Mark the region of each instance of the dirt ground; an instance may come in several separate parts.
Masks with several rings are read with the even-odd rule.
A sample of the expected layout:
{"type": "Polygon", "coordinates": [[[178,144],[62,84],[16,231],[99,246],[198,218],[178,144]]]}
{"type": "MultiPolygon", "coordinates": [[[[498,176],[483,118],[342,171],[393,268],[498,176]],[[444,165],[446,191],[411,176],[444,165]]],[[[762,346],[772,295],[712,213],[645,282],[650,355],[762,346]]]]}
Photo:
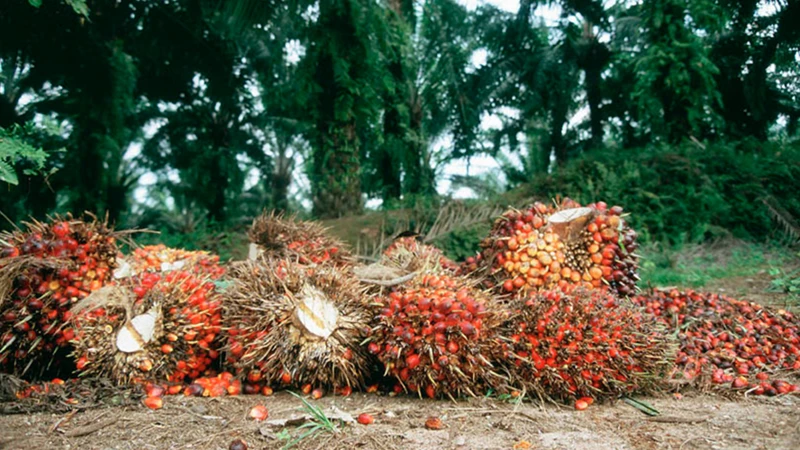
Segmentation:
{"type": "MultiPolygon", "coordinates": [[[[376,423],[366,426],[355,423],[340,423],[337,434],[325,432],[303,439],[294,448],[315,449],[564,449],[800,449],[800,397],[749,398],[732,401],[721,397],[701,394],[684,396],[681,400],[668,396],[647,399],[662,415],[651,418],[623,402],[593,406],[581,412],[565,407],[527,403],[512,404],[494,399],[474,399],[460,402],[421,400],[404,397],[398,398],[358,393],[347,398],[327,397],[315,402],[329,417],[344,412],[354,417],[363,412],[373,413],[376,423]],[[423,426],[429,416],[439,416],[445,427],[440,430],[429,430],[423,426]]],[[[166,398],[164,409],[154,411],[138,406],[97,409],[78,413],[66,420],[67,414],[8,415],[0,417],[0,449],[226,449],[237,438],[245,441],[250,449],[275,449],[283,447],[289,441],[279,438],[283,428],[296,438],[305,430],[292,426],[256,422],[246,417],[251,406],[262,402],[270,412],[269,421],[303,415],[302,403],[284,391],[270,397],[245,396],[214,399],[177,396],[166,398]]]]}

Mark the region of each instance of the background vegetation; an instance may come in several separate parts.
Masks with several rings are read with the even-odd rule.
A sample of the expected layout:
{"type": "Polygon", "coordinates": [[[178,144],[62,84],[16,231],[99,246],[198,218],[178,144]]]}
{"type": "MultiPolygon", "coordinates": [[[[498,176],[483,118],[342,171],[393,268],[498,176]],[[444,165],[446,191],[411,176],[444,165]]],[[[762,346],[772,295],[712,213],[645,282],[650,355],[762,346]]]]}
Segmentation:
{"type": "MultiPolygon", "coordinates": [[[[730,236],[756,241],[797,240],[800,228],[800,145],[797,138],[800,101],[800,2],[756,0],[521,0],[513,13],[483,1],[473,8],[455,0],[116,0],[5,0],[0,13],[0,208],[12,223],[56,212],[87,210],[106,215],[120,227],[148,227],[165,233],[156,239],[172,245],[209,248],[230,257],[230,248],[240,246],[242,229],[261,208],[275,208],[325,220],[371,212],[368,224],[423,226],[451,199],[443,186],[468,187],[483,204],[520,206],[531,198],[550,199],[557,195],[622,204],[645,239],[669,246],[730,236]],[[450,168],[488,159],[499,169],[477,175],[455,175],[450,168]],[[390,212],[413,211],[400,221],[390,212]]],[[[467,256],[485,229],[475,225],[435,241],[455,257],[467,256]]],[[[348,231],[359,232],[364,224],[346,221],[348,231]]]]}

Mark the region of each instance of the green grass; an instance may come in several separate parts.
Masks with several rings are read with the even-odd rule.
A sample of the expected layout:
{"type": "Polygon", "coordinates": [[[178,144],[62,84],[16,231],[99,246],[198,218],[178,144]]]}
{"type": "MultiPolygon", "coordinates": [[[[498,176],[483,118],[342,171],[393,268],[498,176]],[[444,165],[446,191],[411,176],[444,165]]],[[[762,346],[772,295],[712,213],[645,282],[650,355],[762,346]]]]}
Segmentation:
{"type": "MultiPolygon", "coordinates": [[[[768,291],[786,294],[787,298],[787,303],[791,305],[800,305],[800,268],[796,267],[790,268],[786,268],[782,266],[775,266],[768,271],[772,279],[768,291]]],[[[796,255],[800,258],[800,252],[796,255]]]]}
{"type": "Polygon", "coordinates": [[[727,240],[709,244],[684,246],[680,248],[668,248],[658,245],[649,245],[642,248],[640,266],[641,286],[675,286],[695,288],[702,287],[715,280],[728,278],[753,276],[762,273],[766,276],[772,276],[776,269],[797,263],[797,256],[789,248],[731,240],[727,240]]]}
{"type": "Polygon", "coordinates": [[[313,438],[321,432],[326,432],[332,434],[338,434],[340,431],[339,427],[317,406],[311,403],[301,396],[293,392],[288,392],[302,401],[302,409],[311,416],[311,420],[299,426],[297,430],[301,431],[299,435],[295,437],[285,428],[277,435],[279,439],[286,442],[281,449],[287,450],[300,443],[306,439],[313,438]]]}

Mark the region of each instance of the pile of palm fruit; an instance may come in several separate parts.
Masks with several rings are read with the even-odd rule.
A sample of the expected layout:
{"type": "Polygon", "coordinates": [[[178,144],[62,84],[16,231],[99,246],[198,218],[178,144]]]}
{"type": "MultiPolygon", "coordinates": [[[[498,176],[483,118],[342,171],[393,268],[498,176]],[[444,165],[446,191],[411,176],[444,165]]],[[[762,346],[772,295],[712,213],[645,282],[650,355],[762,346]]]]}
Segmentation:
{"type": "Polygon", "coordinates": [[[137,247],[126,261],[129,265],[131,274],[139,274],[145,272],[166,272],[172,270],[183,270],[197,274],[206,275],[213,279],[222,278],[225,274],[225,268],[219,264],[219,256],[203,251],[191,251],[169,248],[162,244],[137,247]]]}
{"type": "Polygon", "coordinates": [[[76,331],[73,345],[78,371],[85,376],[105,376],[118,383],[142,383],[152,380],[164,380],[174,383],[182,383],[205,375],[219,355],[219,345],[222,326],[222,302],[216,286],[210,279],[184,270],[174,270],[166,272],[147,272],[128,278],[94,293],[74,308],[73,324],[76,331]]]}
{"type": "Polygon", "coordinates": [[[445,396],[452,398],[465,394],[476,395],[487,391],[499,375],[492,370],[491,355],[494,343],[496,326],[501,321],[501,313],[486,293],[473,287],[471,282],[461,277],[444,274],[424,274],[384,295],[377,296],[375,305],[379,308],[375,326],[371,331],[368,347],[369,353],[376,355],[385,368],[385,373],[394,376],[397,381],[395,392],[407,391],[430,397],[445,396]]]}
{"type": "Polygon", "coordinates": [[[800,371],[800,321],[790,313],[717,295],[678,290],[637,293],[638,241],[621,208],[600,202],[583,206],[567,198],[550,206],[538,202],[523,210],[509,210],[495,221],[478,254],[458,265],[415,235],[396,238],[374,265],[360,265],[346,246],[317,224],[267,212],[255,219],[248,234],[251,242],[250,258],[223,266],[216,255],[157,246],[142,247],[123,257],[115,245],[115,234],[101,222],[58,219],[2,236],[0,269],[0,370],[17,373],[48,366],[55,348],[62,348],[59,357],[75,365],[77,374],[144,386],[149,407],[160,408],[162,395],[211,396],[272,393],[275,388],[293,388],[316,397],[329,393],[347,395],[380,379],[389,391],[433,398],[485,395],[489,392],[536,396],[584,405],[594,400],[693,386],[723,386],[748,393],[772,395],[799,391],[800,387],[780,378],[800,371]]]}
{"type": "Polygon", "coordinates": [[[70,342],[76,337],[71,320],[71,307],[77,302],[110,282],[117,263],[117,237],[105,223],[93,217],[80,220],[67,217],[57,217],[46,223],[39,222],[25,223],[25,229],[0,234],[0,371],[35,377],[69,367],[70,342]]]}
{"type": "Polygon", "coordinates": [[[663,387],[661,383],[669,374],[675,349],[672,341],[665,332],[664,326],[639,309],[620,306],[615,296],[607,292],[579,287],[562,290],[546,290],[514,299],[510,306],[514,316],[504,324],[502,345],[506,364],[512,374],[511,382],[520,389],[543,396],[564,400],[573,400],[586,397],[595,398],[615,397],[636,392],[640,393],[655,392],[663,387]]]}
{"type": "Polygon", "coordinates": [[[717,294],[671,289],[653,291],[632,298],[633,302],[655,317],[673,333],[678,333],[680,346],[675,359],[676,365],[671,378],[677,383],[706,385],[709,380],[712,386],[729,388],[758,395],[774,395],[800,391],[800,386],[780,379],[781,375],[796,374],[800,369],[800,319],[790,312],[780,309],[775,309],[717,294]]]}
{"type": "Polygon", "coordinates": [[[309,265],[332,264],[339,266],[353,265],[353,259],[350,252],[343,243],[333,237],[321,226],[313,222],[299,220],[279,214],[265,212],[259,217],[255,219],[248,233],[250,244],[250,252],[249,259],[255,259],[265,253],[269,259],[283,259],[309,265]]]}
{"type": "Polygon", "coordinates": [[[361,342],[369,329],[370,315],[368,300],[352,270],[354,261],[343,244],[330,236],[318,225],[272,214],[264,214],[255,220],[249,233],[253,245],[264,250],[249,260],[232,265],[230,277],[232,284],[225,294],[224,310],[227,327],[226,331],[225,362],[234,368],[235,373],[244,376],[247,390],[254,392],[275,386],[298,387],[305,391],[316,389],[331,392],[348,392],[363,385],[370,366],[361,342]]]}
{"type": "Polygon", "coordinates": [[[496,220],[488,236],[481,244],[482,250],[478,259],[469,262],[462,267],[467,271],[481,272],[507,292],[563,288],[572,285],[578,285],[593,289],[608,289],[622,296],[633,295],[636,290],[638,258],[634,252],[638,248],[637,235],[629,226],[623,216],[621,207],[615,206],[610,208],[602,201],[583,207],[568,198],[553,207],[537,202],[523,211],[509,210],[496,220]]]}

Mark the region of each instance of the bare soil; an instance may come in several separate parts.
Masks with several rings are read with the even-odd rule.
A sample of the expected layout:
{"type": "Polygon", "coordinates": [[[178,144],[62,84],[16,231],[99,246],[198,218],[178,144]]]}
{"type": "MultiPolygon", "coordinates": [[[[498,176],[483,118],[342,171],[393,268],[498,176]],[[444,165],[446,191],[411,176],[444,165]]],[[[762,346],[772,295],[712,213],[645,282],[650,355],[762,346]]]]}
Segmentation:
{"type": "MultiPolygon", "coordinates": [[[[653,419],[623,402],[593,406],[581,412],[563,406],[526,403],[512,404],[494,399],[473,399],[456,403],[357,393],[347,398],[327,397],[314,402],[330,416],[334,407],[355,417],[362,412],[373,413],[376,423],[366,426],[356,423],[340,424],[336,435],[324,431],[302,440],[293,448],[312,449],[513,449],[800,449],[800,398],[794,396],[729,399],[703,394],[687,395],[680,399],[669,396],[646,399],[662,413],[653,419]],[[440,417],[445,427],[440,430],[429,430],[423,426],[429,416],[440,417]]],[[[84,411],[64,420],[69,415],[44,413],[0,416],[0,449],[227,449],[234,439],[243,439],[251,449],[278,449],[286,444],[279,434],[283,428],[296,437],[306,430],[292,426],[269,425],[247,418],[248,411],[255,404],[262,403],[270,410],[269,420],[290,418],[303,414],[300,401],[285,391],[269,397],[247,396],[212,399],[204,398],[166,397],[164,409],[152,411],[140,405],[84,411]],[[78,432],[89,432],[84,436],[73,436],[78,432]]]]}

